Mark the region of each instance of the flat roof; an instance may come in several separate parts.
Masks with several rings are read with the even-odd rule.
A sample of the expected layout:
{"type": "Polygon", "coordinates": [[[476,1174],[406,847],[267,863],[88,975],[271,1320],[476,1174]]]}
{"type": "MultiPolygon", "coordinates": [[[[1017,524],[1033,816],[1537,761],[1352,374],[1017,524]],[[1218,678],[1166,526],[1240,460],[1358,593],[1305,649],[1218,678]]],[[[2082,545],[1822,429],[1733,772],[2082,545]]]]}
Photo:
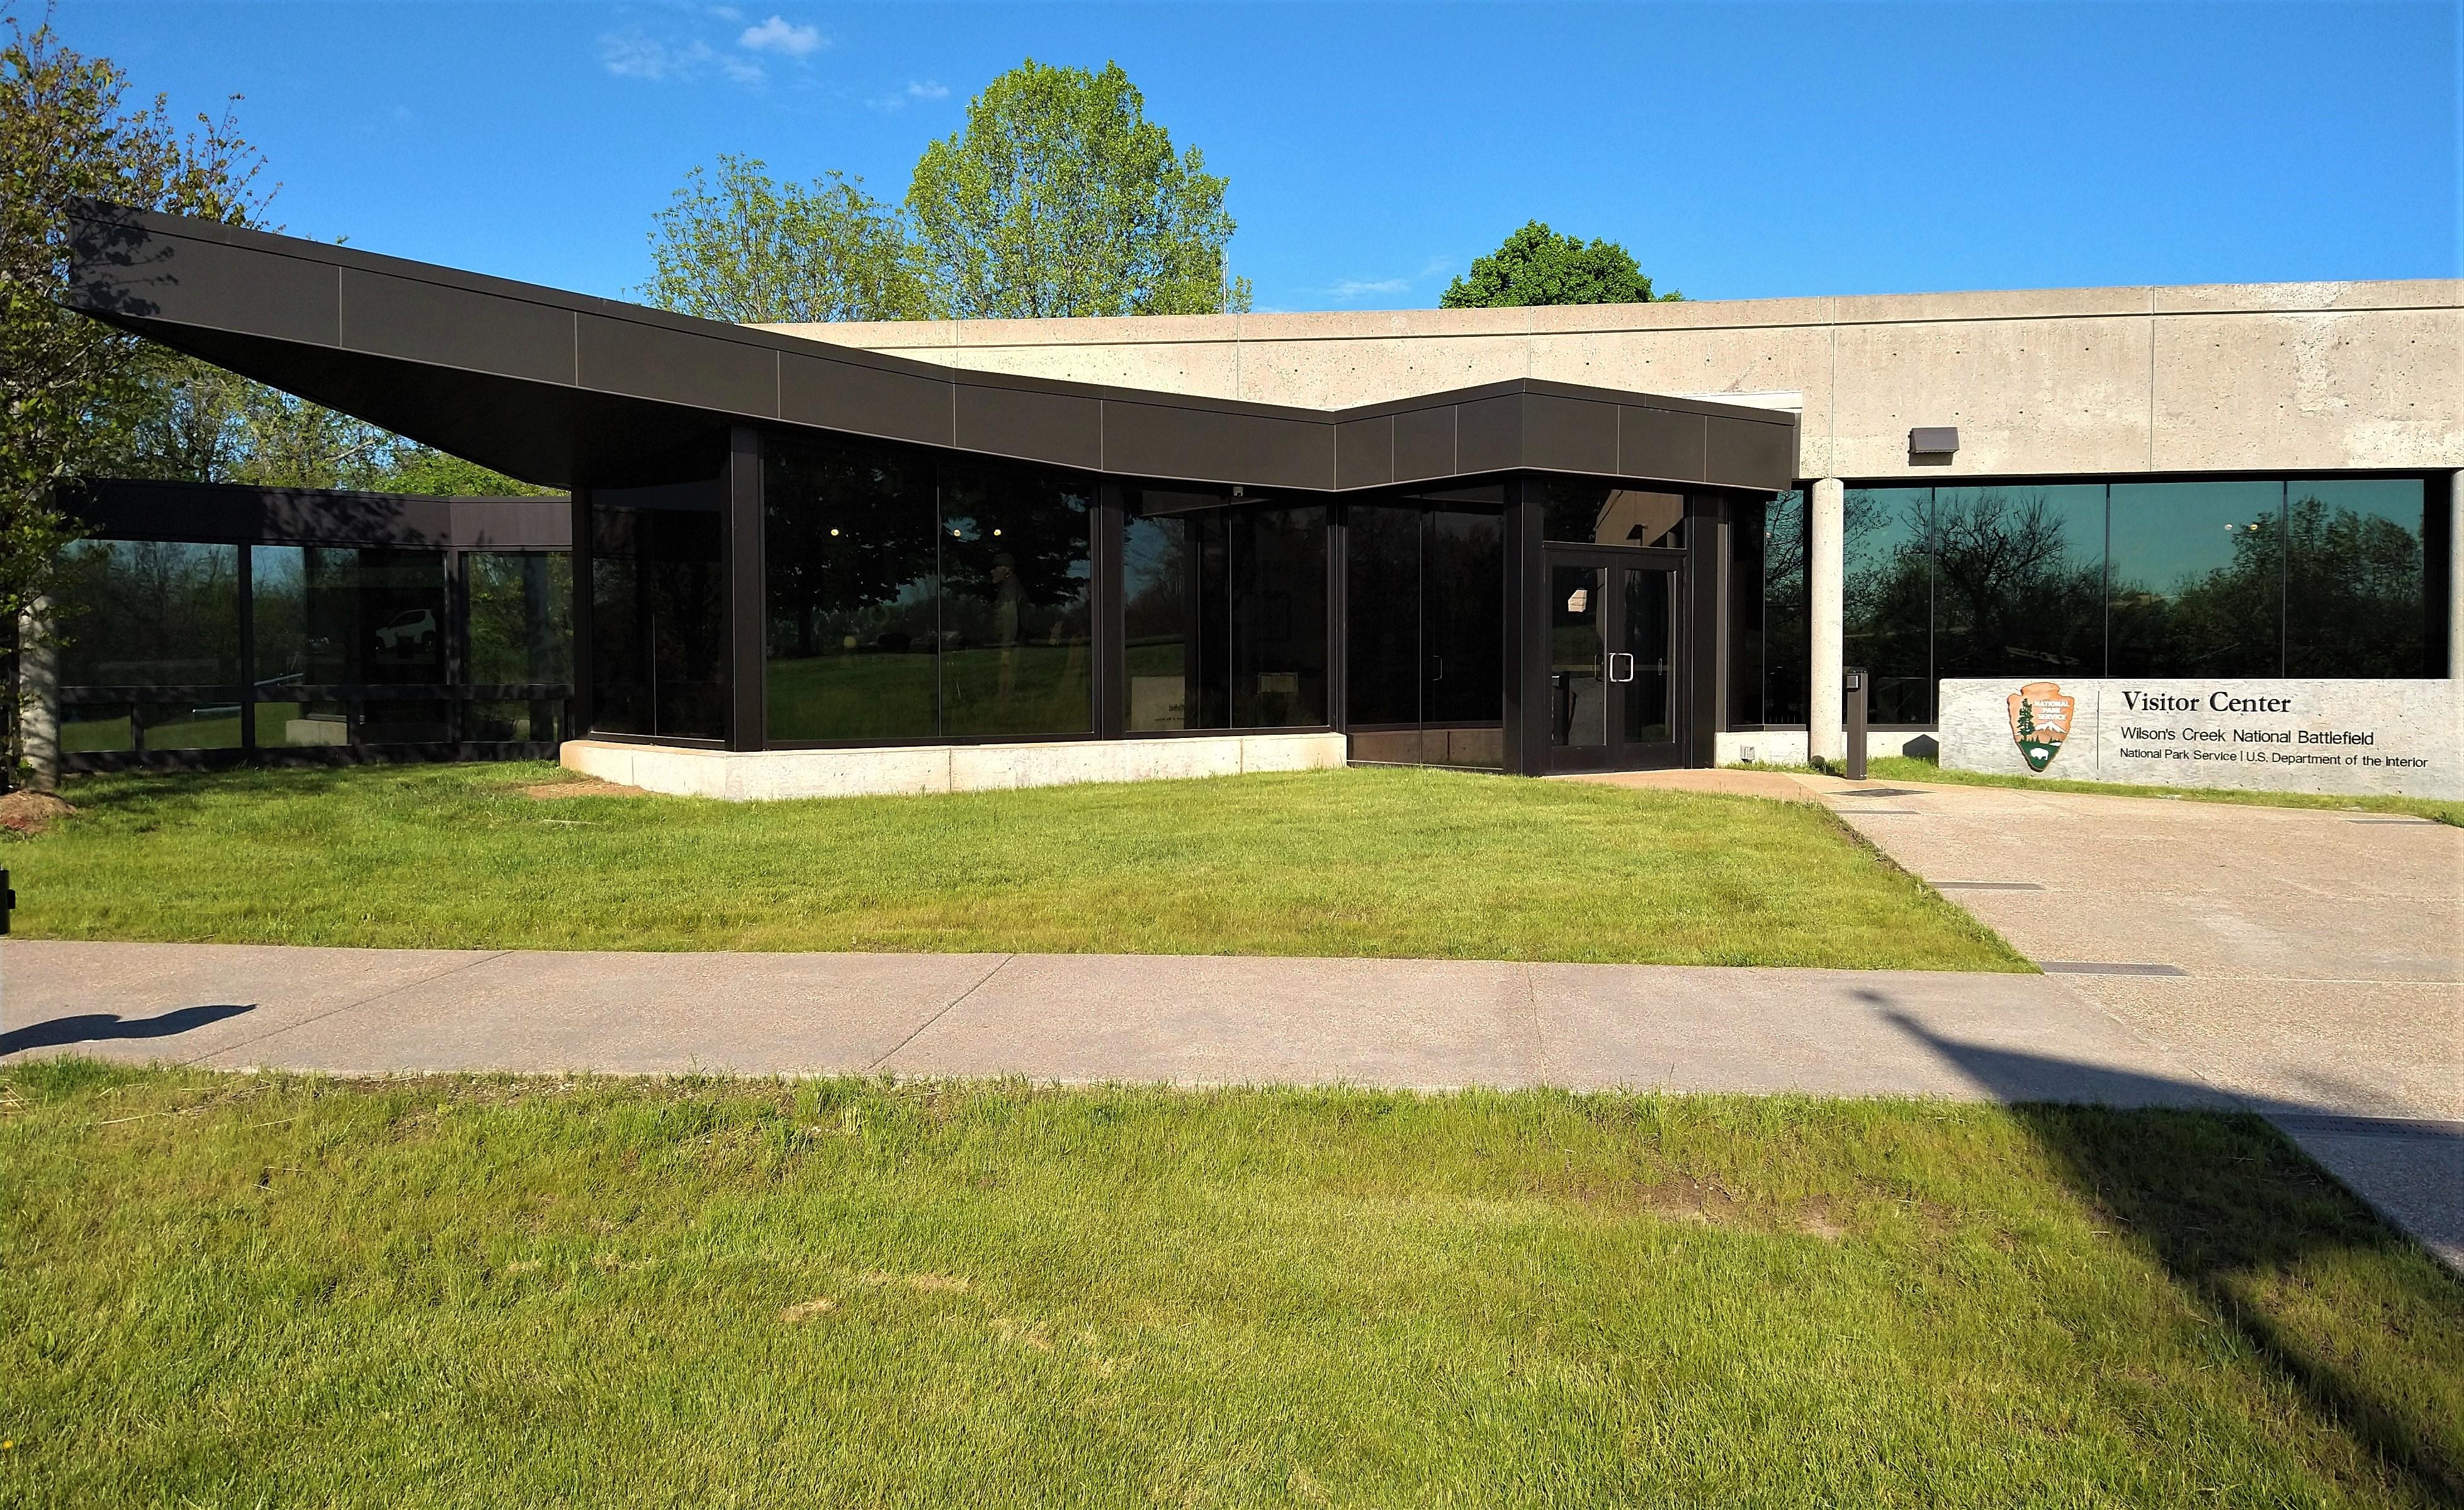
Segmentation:
{"type": "Polygon", "coordinates": [[[1761,491],[1786,490],[1795,480],[1796,417],[1784,411],[1525,378],[1331,411],[957,368],[214,222],[86,202],[73,211],[69,307],[262,382],[532,482],[565,487],[641,485],[712,476],[732,425],[875,438],[1135,478],[1333,492],[1437,482],[1524,469],[1761,491]]]}

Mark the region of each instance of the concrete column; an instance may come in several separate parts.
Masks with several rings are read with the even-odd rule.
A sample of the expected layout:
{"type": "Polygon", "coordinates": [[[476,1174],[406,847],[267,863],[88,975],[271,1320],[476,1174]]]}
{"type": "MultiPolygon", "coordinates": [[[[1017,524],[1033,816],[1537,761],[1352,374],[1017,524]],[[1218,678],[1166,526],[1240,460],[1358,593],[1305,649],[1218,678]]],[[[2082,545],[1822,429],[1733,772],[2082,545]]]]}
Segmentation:
{"type": "Polygon", "coordinates": [[[46,792],[55,790],[59,770],[57,678],[57,652],[50,633],[47,600],[38,599],[20,616],[17,697],[23,754],[29,767],[26,777],[28,789],[46,792]]]}
{"type": "Polygon", "coordinates": [[[1844,485],[1839,478],[1815,480],[1810,494],[1810,546],[1808,560],[1811,653],[1809,713],[1809,752],[1815,763],[1837,763],[1845,758],[1842,699],[1844,605],[1844,485]]]}

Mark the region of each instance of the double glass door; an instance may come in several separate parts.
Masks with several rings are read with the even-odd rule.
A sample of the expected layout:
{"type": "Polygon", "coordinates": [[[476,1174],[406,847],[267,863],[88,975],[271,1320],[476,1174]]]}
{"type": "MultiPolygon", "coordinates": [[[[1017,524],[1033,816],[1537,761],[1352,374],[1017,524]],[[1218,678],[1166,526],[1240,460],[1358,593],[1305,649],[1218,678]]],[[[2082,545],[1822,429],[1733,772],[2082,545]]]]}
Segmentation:
{"type": "Polygon", "coordinates": [[[1683,552],[1577,550],[1547,547],[1551,664],[1551,768],[1561,770],[1634,769],[1679,766],[1679,573],[1683,552]]]}

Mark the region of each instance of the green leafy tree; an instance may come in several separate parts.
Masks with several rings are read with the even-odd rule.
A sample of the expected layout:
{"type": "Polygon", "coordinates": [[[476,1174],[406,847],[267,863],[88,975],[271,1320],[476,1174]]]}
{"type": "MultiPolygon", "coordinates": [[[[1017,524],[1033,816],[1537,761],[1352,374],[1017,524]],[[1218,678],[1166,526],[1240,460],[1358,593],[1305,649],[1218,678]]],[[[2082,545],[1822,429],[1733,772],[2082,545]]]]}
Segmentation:
{"type": "Polygon", "coordinates": [[[1596,238],[1589,242],[1558,233],[1535,219],[1509,235],[1496,251],[1475,260],[1468,272],[1453,280],[1440,298],[1441,307],[1453,308],[1595,304],[1681,300],[1678,291],[1655,295],[1651,278],[1642,274],[1634,256],[1620,245],[1596,238]]]}
{"type": "Polygon", "coordinates": [[[918,318],[930,304],[904,229],[894,209],[866,194],[859,180],[828,172],[808,187],[773,181],[759,159],[721,155],[714,172],[695,167],[656,219],[650,238],[655,273],[641,292],[655,306],[701,318],[753,323],[918,318]]]}
{"type": "MultiPolygon", "coordinates": [[[[103,470],[126,451],[130,417],[143,407],[148,380],[173,360],[166,351],[61,307],[71,260],[66,212],[72,201],[90,198],[246,225],[261,211],[266,196],[253,186],[263,159],[237,136],[229,111],[185,134],[171,120],[165,99],[131,107],[125,76],[105,59],[85,57],[61,44],[47,18],[28,23],[12,6],[0,6],[0,634],[14,656],[21,615],[48,596],[61,568],[63,547],[79,530],[54,503],[54,485],[68,477],[103,470]]],[[[20,753],[18,708],[9,699],[5,769],[14,771],[20,753]]]]}
{"type": "Polygon", "coordinates": [[[1236,224],[1224,208],[1225,179],[1207,173],[1199,148],[1177,152],[1167,129],[1147,120],[1142,97],[1115,62],[1099,74],[1027,61],[993,80],[970,104],[965,129],[929,146],[916,166],[905,206],[938,314],[966,318],[1097,316],[1209,313],[1248,308],[1249,284],[1227,277],[1226,247],[1236,224]]]}

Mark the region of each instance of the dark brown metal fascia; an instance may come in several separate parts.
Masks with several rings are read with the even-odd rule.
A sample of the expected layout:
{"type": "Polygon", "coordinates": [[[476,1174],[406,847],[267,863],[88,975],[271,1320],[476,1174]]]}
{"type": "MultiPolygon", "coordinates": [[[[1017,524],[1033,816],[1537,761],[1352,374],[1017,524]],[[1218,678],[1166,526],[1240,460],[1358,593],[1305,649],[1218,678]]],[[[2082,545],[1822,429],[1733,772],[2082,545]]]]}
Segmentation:
{"type": "Polygon", "coordinates": [[[490,462],[487,442],[445,398],[408,392],[419,372],[452,374],[495,395],[476,406],[503,408],[506,386],[568,392],[568,401],[533,400],[529,444],[495,450],[515,473],[566,485],[594,474],[594,446],[616,471],[646,466],[625,414],[663,411],[664,433],[753,421],[1176,481],[1349,492],[1386,481],[1344,482],[1337,470],[1338,427],[1444,411],[1478,415],[1479,454],[1418,483],[1519,468],[1774,490],[1793,481],[1796,419],[1779,411],[1525,378],[1333,411],[963,369],[209,221],[88,204],[75,216],[71,307],[143,333],[412,434],[490,462]],[[1627,456],[1620,441],[1608,468],[1592,446],[1577,464],[1531,441],[1530,398],[1703,418],[1731,443],[1627,456]],[[182,242],[275,260],[204,283],[183,310],[137,291],[176,286],[179,274],[163,272],[182,242]],[[875,408],[872,423],[843,413],[826,426],[792,416],[786,393],[789,360],[840,373],[827,389],[864,394],[837,409],[875,408]],[[396,350],[375,350],[353,340],[354,307],[363,325],[383,332],[392,318],[396,350]],[[543,460],[538,429],[563,427],[565,461],[543,460]],[[463,330],[435,308],[459,302],[474,312],[463,330]],[[482,323],[477,301],[506,301],[482,323]],[[333,274],[329,330],[324,310],[326,272],[333,274]],[[459,360],[434,359],[446,347],[460,347],[459,360]],[[426,358],[398,349],[426,344],[426,358]]]}

